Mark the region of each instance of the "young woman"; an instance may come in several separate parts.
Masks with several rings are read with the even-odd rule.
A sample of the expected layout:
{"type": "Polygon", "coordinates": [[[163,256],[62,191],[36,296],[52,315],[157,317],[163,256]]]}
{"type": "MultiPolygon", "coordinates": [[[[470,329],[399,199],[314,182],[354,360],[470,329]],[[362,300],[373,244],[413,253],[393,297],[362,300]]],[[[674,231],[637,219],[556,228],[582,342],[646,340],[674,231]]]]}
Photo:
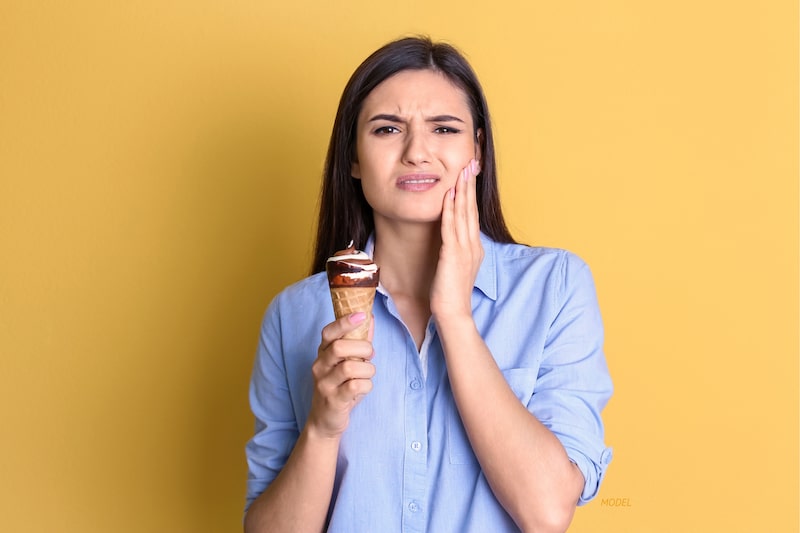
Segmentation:
{"type": "Polygon", "coordinates": [[[613,391],[602,349],[602,327],[591,274],[582,260],[563,250],[528,247],[514,243],[505,225],[498,198],[492,130],[483,91],[467,62],[453,47],[418,37],[392,42],[375,52],[357,69],[344,91],[333,129],[324,176],[313,275],[278,294],[265,315],[251,386],[251,400],[257,431],[246,447],[249,469],[246,532],[454,532],[566,531],[577,505],[594,498],[611,454],[604,444],[600,413],[613,391]],[[324,268],[326,259],[351,240],[381,267],[369,341],[341,338],[365,320],[363,312],[334,320],[324,268]]]}

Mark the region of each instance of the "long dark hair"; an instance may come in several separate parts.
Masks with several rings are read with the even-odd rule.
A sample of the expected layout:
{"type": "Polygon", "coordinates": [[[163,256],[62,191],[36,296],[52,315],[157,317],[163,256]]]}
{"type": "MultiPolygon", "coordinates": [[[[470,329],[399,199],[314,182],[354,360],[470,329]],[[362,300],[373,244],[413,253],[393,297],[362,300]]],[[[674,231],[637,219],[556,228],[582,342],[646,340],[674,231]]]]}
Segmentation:
{"type": "Polygon", "coordinates": [[[497,242],[515,243],[506,226],[499,201],[494,144],[487,103],[478,79],[466,59],[451,45],[444,43],[433,43],[429,37],[409,37],[388,43],[369,56],[355,71],[343,91],[334,123],[327,155],[321,192],[316,242],[311,274],[325,270],[326,259],[353,240],[356,247],[362,249],[374,228],[373,213],[363,194],[360,181],[350,176],[355,150],[357,121],[363,101],[376,86],[391,76],[405,70],[432,70],[443,74],[466,94],[476,132],[479,128],[484,132],[480,139],[482,156],[481,169],[477,183],[477,200],[481,231],[497,242]]]}

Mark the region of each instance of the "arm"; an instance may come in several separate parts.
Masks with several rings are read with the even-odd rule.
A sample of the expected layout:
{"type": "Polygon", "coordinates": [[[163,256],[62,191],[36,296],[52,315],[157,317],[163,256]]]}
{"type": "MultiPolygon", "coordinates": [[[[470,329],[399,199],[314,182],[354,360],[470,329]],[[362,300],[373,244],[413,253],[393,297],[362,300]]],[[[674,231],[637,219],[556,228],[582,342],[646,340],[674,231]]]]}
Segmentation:
{"type": "Polygon", "coordinates": [[[272,533],[285,532],[298,533],[323,531],[333,489],[339,445],[342,435],[348,424],[350,410],[371,390],[374,367],[369,361],[373,355],[371,341],[341,339],[344,334],[356,328],[365,318],[364,313],[356,313],[331,323],[324,328],[317,358],[312,367],[315,384],[314,394],[308,421],[280,473],[251,505],[245,517],[244,529],[246,533],[268,532],[272,533]]]}
{"type": "Polygon", "coordinates": [[[522,530],[528,532],[566,531],[585,482],[580,470],[572,463],[558,438],[522,405],[509,386],[476,328],[471,311],[471,292],[483,255],[480,239],[475,194],[476,165],[470,165],[463,173],[456,186],[455,196],[446,195],[442,215],[442,247],[431,295],[431,308],[442,343],[454,398],[473,450],[496,497],[522,530]]]}
{"type": "Polygon", "coordinates": [[[286,464],[278,476],[252,504],[246,514],[244,527],[245,533],[270,532],[322,532],[332,493],[339,439],[322,436],[307,425],[302,432],[286,464]]]}
{"type": "Polygon", "coordinates": [[[455,401],[472,447],[484,473],[496,497],[522,530],[526,532],[565,531],[571,521],[584,481],[582,474],[570,460],[557,437],[529,412],[512,391],[470,318],[443,317],[437,324],[442,342],[455,401]]]}

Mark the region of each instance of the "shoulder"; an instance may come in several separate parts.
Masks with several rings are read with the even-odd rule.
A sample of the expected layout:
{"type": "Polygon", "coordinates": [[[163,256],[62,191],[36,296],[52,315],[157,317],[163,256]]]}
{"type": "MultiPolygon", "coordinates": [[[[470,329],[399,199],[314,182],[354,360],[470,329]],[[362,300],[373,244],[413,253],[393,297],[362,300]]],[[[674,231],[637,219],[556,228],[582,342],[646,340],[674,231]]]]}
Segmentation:
{"type": "Polygon", "coordinates": [[[561,248],[534,246],[512,243],[501,243],[489,241],[487,256],[492,254],[498,273],[505,273],[526,272],[533,268],[539,272],[548,271],[558,271],[565,275],[568,270],[574,271],[587,268],[585,261],[575,253],[561,248]]]}
{"type": "Polygon", "coordinates": [[[328,290],[328,284],[325,272],[321,272],[312,275],[287,286],[275,297],[275,301],[282,303],[284,302],[302,300],[310,298],[318,298],[320,293],[326,294],[328,290]]]}
{"type": "Polygon", "coordinates": [[[325,325],[333,320],[333,310],[330,299],[326,275],[322,273],[311,276],[288,286],[273,298],[264,314],[261,326],[259,350],[259,360],[284,361],[279,365],[294,368],[305,363],[310,354],[316,354],[316,344],[319,338],[320,332],[325,325]]]}
{"type": "Polygon", "coordinates": [[[500,243],[484,238],[485,259],[481,275],[481,285],[488,288],[487,295],[492,293],[491,286],[496,288],[496,295],[500,297],[514,293],[534,291],[543,291],[550,294],[552,298],[559,298],[569,287],[577,282],[581,284],[592,278],[586,262],[575,253],[561,248],[534,246],[512,243],[500,243]]]}
{"type": "Polygon", "coordinates": [[[286,287],[273,298],[267,310],[267,317],[277,318],[282,317],[302,317],[315,314],[323,307],[327,309],[323,304],[329,300],[329,292],[326,273],[321,272],[298,281],[286,287]]]}

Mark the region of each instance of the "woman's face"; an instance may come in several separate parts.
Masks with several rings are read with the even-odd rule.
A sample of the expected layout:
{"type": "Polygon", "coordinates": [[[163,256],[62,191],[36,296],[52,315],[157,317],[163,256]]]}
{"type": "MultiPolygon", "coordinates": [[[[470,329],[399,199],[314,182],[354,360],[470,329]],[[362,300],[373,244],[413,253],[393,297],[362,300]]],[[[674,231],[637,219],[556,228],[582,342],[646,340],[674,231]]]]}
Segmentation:
{"type": "Polygon", "coordinates": [[[443,75],[431,70],[408,70],[397,73],[376,86],[363,102],[357,124],[356,147],[356,161],[352,167],[352,176],[360,180],[367,201],[373,209],[376,227],[386,222],[433,222],[440,219],[445,195],[449,189],[454,187],[459,173],[474,158],[480,161],[479,134],[475,130],[466,94],[443,75]]]}

